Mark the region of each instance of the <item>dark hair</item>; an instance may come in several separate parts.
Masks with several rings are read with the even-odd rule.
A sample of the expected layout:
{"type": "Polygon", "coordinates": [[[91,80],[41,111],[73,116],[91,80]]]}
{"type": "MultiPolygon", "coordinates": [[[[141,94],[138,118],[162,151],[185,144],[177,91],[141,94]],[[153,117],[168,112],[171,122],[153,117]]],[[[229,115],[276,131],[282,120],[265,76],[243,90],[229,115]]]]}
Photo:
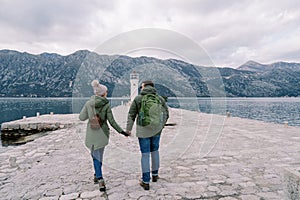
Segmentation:
{"type": "Polygon", "coordinates": [[[145,85],[143,86],[150,86],[154,87],[154,83],[152,81],[148,80],[144,81],[141,83],[145,85]]]}

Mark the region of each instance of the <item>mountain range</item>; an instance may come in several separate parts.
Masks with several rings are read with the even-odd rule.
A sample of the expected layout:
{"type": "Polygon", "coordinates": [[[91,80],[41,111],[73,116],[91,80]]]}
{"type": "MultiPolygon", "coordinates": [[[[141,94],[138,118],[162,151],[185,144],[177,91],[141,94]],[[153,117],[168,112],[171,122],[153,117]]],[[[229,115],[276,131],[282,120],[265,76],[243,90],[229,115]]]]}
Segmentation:
{"type": "Polygon", "coordinates": [[[164,60],[151,57],[132,57],[121,55],[100,55],[96,53],[85,50],[77,51],[69,55],[65,56],[53,53],[44,53],[37,55],[10,50],[0,50],[0,97],[86,97],[92,95],[91,81],[97,79],[108,87],[109,97],[128,97],[130,92],[130,73],[136,71],[140,77],[140,81],[148,79],[154,80],[157,89],[160,94],[165,96],[180,97],[194,96],[201,97],[219,96],[238,97],[295,97],[300,96],[300,63],[296,63],[278,62],[270,64],[263,64],[253,61],[249,61],[236,69],[229,67],[222,68],[196,65],[179,60],[173,59],[168,59],[164,60]]]}

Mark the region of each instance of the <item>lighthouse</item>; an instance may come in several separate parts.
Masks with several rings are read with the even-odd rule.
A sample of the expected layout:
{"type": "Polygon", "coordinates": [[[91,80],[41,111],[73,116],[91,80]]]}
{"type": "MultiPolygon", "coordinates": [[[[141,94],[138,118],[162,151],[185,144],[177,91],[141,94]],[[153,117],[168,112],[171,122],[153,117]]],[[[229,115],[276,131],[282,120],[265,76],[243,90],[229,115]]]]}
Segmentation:
{"type": "Polygon", "coordinates": [[[139,76],[134,70],[130,75],[130,85],[131,83],[130,97],[131,103],[134,99],[138,94],[138,90],[139,76]]]}

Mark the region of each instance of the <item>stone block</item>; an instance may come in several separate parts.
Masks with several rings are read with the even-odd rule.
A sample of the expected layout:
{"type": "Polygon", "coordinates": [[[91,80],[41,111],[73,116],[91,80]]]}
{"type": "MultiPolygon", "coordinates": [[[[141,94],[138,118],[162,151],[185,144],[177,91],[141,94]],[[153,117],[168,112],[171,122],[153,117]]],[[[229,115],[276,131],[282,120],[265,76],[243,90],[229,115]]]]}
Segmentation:
{"type": "Polygon", "coordinates": [[[18,130],[20,128],[20,124],[14,123],[9,124],[7,125],[7,129],[16,130],[18,130]]]}
{"type": "Polygon", "coordinates": [[[220,200],[239,200],[237,198],[231,197],[224,197],[222,198],[218,199],[220,200]]]}
{"type": "Polygon", "coordinates": [[[58,199],[61,200],[72,200],[77,198],[78,196],[79,198],[79,193],[70,193],[72,194],[63,195],[58,199]]]}
{"type": "Polygon", "coordinates": [[[59,127],[55,125],[57,124],[51,124],[50,127],[51,130],[57,130],[58,128],[59,127]]]}
{"type": "Polygon", "coordinates": [[[286,199],[295,200],[299,200],[300,198],[300,165],[298,166],[292,166],[288,168],[285,168],[284,174],[285,190],[284,194],[286,198],[286,199]]]}
{"type": "Polygon", "coordinates": [[[30,122],[29,127],[32,131],[33,128],[33,130],[37,129],[37,124],[35,123],[31,123],[30,122]]]}
{"type": "Polygon", "coordinates": [[[41,131],[42,130],[44,129],[44,123],[40,123],[38,124],[37,125],[37,130],[41,131]]]}
{"type": "Polygon", "coordinates": [[[260,197],[259,197],[255,195],[242,195],[239,197],[243,200],[260,200],[260,197]]]}
{"type": "Polygon", "coordinates": [[[20,129],[24,130],[28,130],[29,128],[28,124],[23,123],[21,124],[20,125],[20,129]]]}
{"type": "MultiPolygon", "coordinates": [[[[54,196],[57,197],[55,196],[59,197],[62,193],[62,189],[61,188],[57,188],[55,189],[49,190],[44,194],[47,196],[54,196]]],[[[56,186],[59,187],[59,185],[56,186]]]]}
{"type": "Polygon", "coordinates": [[[13,167],[17,167],[17,162],[16,164],[17,158],[12,156],[9,158],[9,161],[10,167],[15,168],[13,167]]]}
{"type": "Polygon", "coordinates": [[[59,196],[52,196],[50,197],[43,197],[38,200],[58,200],[59,198],[59,196]]]}
{"type": "Polygon", "coordinates": [[[80,196],[80,198],[85,199],[89,199],[99,196],[101,196],[101,192],[98,190],[94,190],[96,191],[90,191],[82,192],[80,196]]]}
{"type": "Polygon", "coordinates": [[[127,186],[131,186],[129,187],[134,186],[138,184],[138,181],[135,179],[131,180],[125,180],[125,185],[127,186]]]}
{"type": "Polygon", "coordinates": [[[76,192],[78,188],[77,185],[74,184],[74,185],[67,186],[63,188],[63,192],[64,194],[68,194],[75,193],[76,192]]]}
{"type": "Polygon", "coordinates": [[[8,129],[8,124],[6,123],[2,123],[1,126],[1,130],[5,130],[8,129]]]}

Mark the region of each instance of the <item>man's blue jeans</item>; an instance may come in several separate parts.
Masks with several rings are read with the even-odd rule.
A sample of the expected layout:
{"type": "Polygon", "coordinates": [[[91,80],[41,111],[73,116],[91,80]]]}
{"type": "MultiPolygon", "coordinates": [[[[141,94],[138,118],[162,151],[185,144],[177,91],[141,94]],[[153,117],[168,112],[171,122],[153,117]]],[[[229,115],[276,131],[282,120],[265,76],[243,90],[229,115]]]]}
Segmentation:
{"type": "Polygon", "coordinates": [[[97,179],[103,178],[102,171],[102,163],[103,159],[104,147],[103,148],[97,149],[92,152],[93,163],[95,172],[95,175],[97,179]]]}
{"type": "Polygon", "coordinates": [[[152,173],[152,177],[154,174],[154,176],[158,175],[159,165],[160,165],[159,152],[160,134],[157,134],[157,135],[147,138],[138,138],[139,140],[140,150],[142,154],[141,160],[142,174],[142,179],[144,183],[149,183],[150,181],[150,153],[151,155],[152,173]]]}

